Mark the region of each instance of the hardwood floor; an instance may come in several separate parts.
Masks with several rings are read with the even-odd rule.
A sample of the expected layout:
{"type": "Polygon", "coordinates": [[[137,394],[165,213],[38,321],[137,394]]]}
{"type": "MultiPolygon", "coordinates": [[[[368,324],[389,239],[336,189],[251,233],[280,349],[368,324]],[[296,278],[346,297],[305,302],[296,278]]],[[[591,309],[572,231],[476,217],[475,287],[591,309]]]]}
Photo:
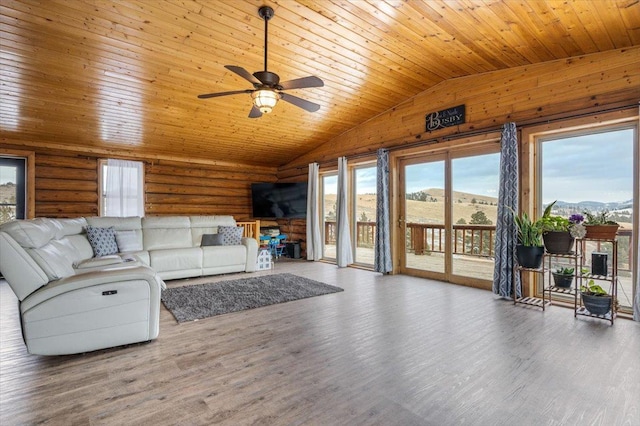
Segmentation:
{"type": "MultiPolygon", "coordinates": [[[[343,287],[343,292],[180,324],[162,306],[159,338],[154,342],[72,356],[48,357],[28,355],[21,338],[15,297],[4,280],[0,284],[0,425],[30,424],[189,425],[207,424],[324,425],[541,425],[640,425],[640,323],[619,319],[612,327],[606,322],[588,318],[574,319],[572,310],[553,306],[545,312],[514,305],[486,291],[404,276],[385,276],[354,268],[337,269],[334,265],[302,261],[280,261],[273,272],[289,272],[343,287]]],[[[186,281],[190,284],[232,278],[227,276],[186,281]]],[[[170,282],[170,286],[186,283],[170,282]]]]}

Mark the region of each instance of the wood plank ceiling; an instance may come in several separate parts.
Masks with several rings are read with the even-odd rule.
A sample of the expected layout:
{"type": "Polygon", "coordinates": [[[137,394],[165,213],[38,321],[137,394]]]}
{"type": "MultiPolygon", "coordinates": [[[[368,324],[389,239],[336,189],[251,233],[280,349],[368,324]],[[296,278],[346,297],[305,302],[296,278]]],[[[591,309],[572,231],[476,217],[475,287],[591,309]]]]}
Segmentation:
{"type": "Polygon", "coordinates": [[[447,79],[625,47],[640,45],[640,4],[637,0],[589,1],[492,0],[488,1],[348,0],[139,0],[3,0],[0,4],[1,33],[0,48],[1,71],[0,136],[3,143],[30,143],[91,151],[110,150],[125,156],[145,156],[149,158],[186,158],[276,166],[285,164],[336,136],[447,79]],[[198,100],[197,94],[252,88],[249,83],[223,67],[234,64],[253,72],[263,69],[264,22],[256,12],[263,3],[273,7],[276,16],[269,21],[269,70],[288,80],[314,74],[322,79],[326,87],[294,90],[288,92],[321,105],[321,110],[313,114],[281,101],[271,113],[255,120],[247,117],[252,102],[249,94],[198,100]]]}

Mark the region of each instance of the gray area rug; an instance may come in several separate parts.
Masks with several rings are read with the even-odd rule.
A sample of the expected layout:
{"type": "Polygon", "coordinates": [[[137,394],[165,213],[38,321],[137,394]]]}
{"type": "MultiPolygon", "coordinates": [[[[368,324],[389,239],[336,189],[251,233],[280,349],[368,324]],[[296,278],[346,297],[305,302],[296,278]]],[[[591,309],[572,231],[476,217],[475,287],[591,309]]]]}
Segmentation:
{"type": "Polygon", "coordinates": [[[169,288],[162,292],[161,300],[174,316],[179,323],[227,313],[234,312],[321,295],[344,291],[343,289],[320,282],[291,274],[284,273],[203,284],[169,288]]]}

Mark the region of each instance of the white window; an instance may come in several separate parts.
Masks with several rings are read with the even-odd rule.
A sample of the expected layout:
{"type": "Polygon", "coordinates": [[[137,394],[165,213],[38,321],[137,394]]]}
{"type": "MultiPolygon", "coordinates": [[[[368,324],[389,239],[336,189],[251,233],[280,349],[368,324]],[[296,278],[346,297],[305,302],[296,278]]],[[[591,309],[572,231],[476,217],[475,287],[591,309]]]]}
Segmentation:
{"type": "Polygon", "coordinates": [[[142,162],[122,160],[109,159],[105,161],[101,161],[101,173],[100,198],[101,202],[100,211],[101,216],[129,217],[130,216],[144,216],[144,166],[142,162]]]}

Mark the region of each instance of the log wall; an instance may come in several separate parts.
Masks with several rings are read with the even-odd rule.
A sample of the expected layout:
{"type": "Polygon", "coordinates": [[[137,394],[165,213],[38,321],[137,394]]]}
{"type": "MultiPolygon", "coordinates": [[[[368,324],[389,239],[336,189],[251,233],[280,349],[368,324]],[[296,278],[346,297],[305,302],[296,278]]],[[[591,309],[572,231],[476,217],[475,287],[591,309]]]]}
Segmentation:
{"type": "MultiPolygon", "coordinates": [[[[235,166],[203,164],[187,162],[134,158],[145,163],[145,211],[147,215],[232,215],[239,221],[251,219],[251,198],[250,185],[254,182],[276,182],[276,168],[248,166],[239,164],[235,166]]],[[[35,217],[59,217],[57,218],[99,215],[98,185],[99,177],[98,169],[99,159],[107,157],[95,155],[90,156],[39,147],[31,147],[20,144],[20,151],[31,150],[35,152],[35,217]]],[[[7,149],[14,148],[7,144],[7,149]]]]}

